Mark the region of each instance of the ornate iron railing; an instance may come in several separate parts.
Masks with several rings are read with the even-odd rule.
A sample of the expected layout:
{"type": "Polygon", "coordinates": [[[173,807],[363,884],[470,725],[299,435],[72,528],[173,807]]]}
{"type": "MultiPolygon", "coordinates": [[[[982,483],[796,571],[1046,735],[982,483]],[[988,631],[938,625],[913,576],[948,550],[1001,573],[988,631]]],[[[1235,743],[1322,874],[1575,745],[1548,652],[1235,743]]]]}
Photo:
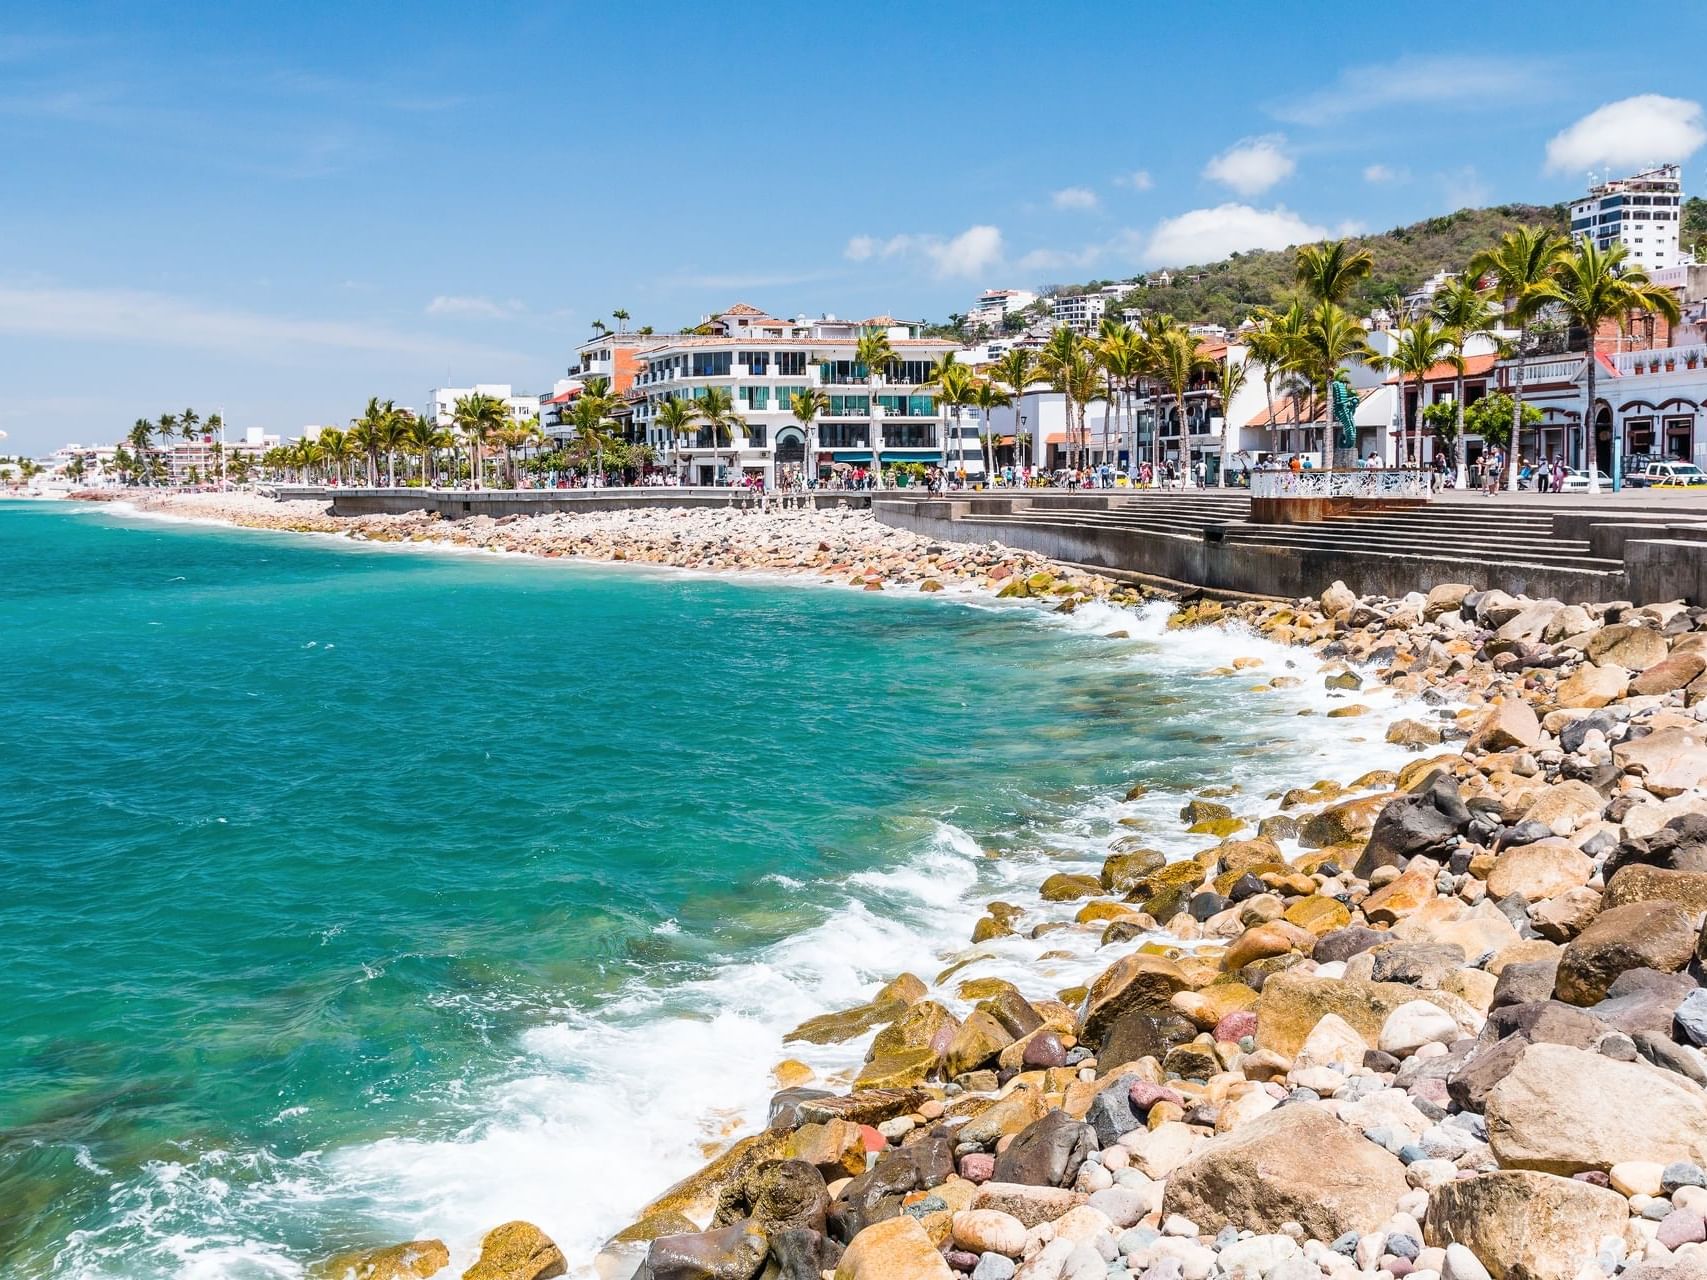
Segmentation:
{"type": "Polygon", "coordinates": [[[1317,499],[1334,498],[1408,500],[1428,499],[1432,493],[1431,474],[1427,469],[1388,469],[1318,470],[1257,469],[1251,475],[1251,495],[1253,499],[1317,499]]]}

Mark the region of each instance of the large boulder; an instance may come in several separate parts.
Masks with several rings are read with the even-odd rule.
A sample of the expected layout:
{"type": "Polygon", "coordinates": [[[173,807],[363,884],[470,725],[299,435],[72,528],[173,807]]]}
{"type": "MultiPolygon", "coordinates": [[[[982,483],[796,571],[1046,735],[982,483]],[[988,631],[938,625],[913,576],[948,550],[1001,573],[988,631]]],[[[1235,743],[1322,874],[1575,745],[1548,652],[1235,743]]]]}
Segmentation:
{"type": "Polygon", "coordinates": [[[1487,879],[1487,891],[1497,900],[1515,894],[1530,902],[1536,902],[1562,894],[1586,884],[1594,870],[1593,860],[1563,839],[1546,839],[1508,848],[1501,853],[1487,879]]]}
{"type": "Polygon", "coordinates": [[[1623,1238],[1630,1210],[1622,1195],[1589,1183],[1530,1171],[1496,1171],[1447,1182],[1431,1191],[1424,1224],[1424,1241],[1431,1247],[1465,1246],[1496,1280],[1556,1280],[1576,1276],[1581,1268],[1594,1260],[1603,1237],[1623,1238]]]}
{"type": "Polygon", "coordinates": [[[1484,1102],[1490,1145],[1501,1166],[1569,1175],[1632,1160],[1707,1164],[1707,1092],[1673,1073],[1639,1062],[1621,1062],[1597,1053],[1555,1044],[1532,1044],[1522,1050],[1510,1072],[1489,1091],[1484,1102]]]}
{"type": "Polygon", "coordinates": [[[661,1237],[653,1241],[636,1280],[751,1280],[763,1268],[769,1249],[769,1239],[752,1222],[740,1221],[721,1228],[696,1233],[661,1237]]]}
{"type": "Polygon", "coordinates": [[[397,1245],[339,1254],[309,1269],[309,1275],[316,1280],[426,1280],[450,1265],[448,1249],[442,1241],[430,1239],[412,1241],[397,1245]]]}
{"type": "Polygon", "coordinates": [[[1578,936],[1565,946],[1558,969],[1556,991],[1559,999],[1575,1005],[1591,1005],[1604,998],[1612,983],[1626,971],[1645,967],[1667,973],[1677,972],[1690,962],[1698,936],[1686,909],[1671,901],[1634,902],[1601,911],[1578,936]]]}
{"type": "Polygon", "coordinates": [[[1297,1222],[1315,1239],[1332,1240],[1347,1232],[1377,1231],[1391,1216],[1398,1199],[1408,1191],[1403,1164],[1383,1148],[1313,1104],[1295,1104],[1274,1109],[1204,1144],[1168,1176],[1163,1202],[1163,1214],[1180,1213],[1211,1234],[1226,1225],[1263,1233],[1278,1232],[1287,1222],[1297,1222]]]}
{"type": "Polygon", "coordinates": [[[1041,1186],[1065,1186],[1071,1183],[1087,1155],[1098,1148],[1097,1137],[1091,1125],[1077,1121],[1062,1110],[1052,1110],[1017,1135],[1009,1146],[997,1156],[992,1177],[994,1182],[1041,1186]]]}
{"type": "Polygon", "coordinates": [[[483,1237],[480,1254],[475,1264],[464,1272],[463,1280],[549,1280],[566,1274],[565,1258],[558,1246],[538,1227],[524,1221],[514,1221],[497,1226],[483,1237]]]}
{"type": "Polygon", "coordinates": [[[1557,686],[1555,696],[1560,707],[1595,709],[1606,706],[1624,696],[1629,680],[1629,672],[1618,665],[1589,663],[1580,667],[1557,686]]]}
{"type": "Polygon", "coordinates": [[[1696,786],[1707,778],[1707,740],[1698,732],[1678,727],[1661,728],[1640,738],[1628,738],[1613,747],[1614,761],[1623,769],[1640,777],[1646,790],[1663,798],[1676,796],[1696,786]]]}
{"type": "Polygon", "coordinates": [[[1605,800],[1595,788],[1580,780],[1572,779],[1549,786],[1533,799],[1519,820],[1519,825],[1532,822],[1545,826],[1557,837],[1567,836],[1591,820],[1599,818],[1605,806],[1605,800]]]}
{"type": "Polygon", "coordinates": [[[1099,975],[1090,986],[1078,1031],[1080,1041],[1096,1042],[1121,1015],[1134,1011],[1159,1016],[1170,1012],[1172,996],[1191,985],[1187,976],[1178,964],[1164,957],[1135,952],[1118,961],[1099,975]]]}
{"type": "Polygon", "coordinates": [[[1640,674],[1631,684],[1631,693],[1646,696],[1660,695],[1683,688],[1699,677],[1707,667],[1707,657],[1698,650],[1676,650],[1640,674]]]}
{"type": "Polygon", "coordinates": [[[1409,793],[1393,799],[1381,810],[1371,830],[1367,844],[1354,869],[1357,876],[1366,879],[1381,866],[1402,865],[1415,855],[1443,856],[1452,846],[1455,836],[1469,825],[1472,815],[1460,797],[1456,781],[1448,771],[1440,769],[1431,773],[1409,793]]]}
{"type": "Polygon", "coordinates": [[[725,1188],[712,1223],[721,1228],[748,1219],[762,1233],[771,1236],[796,1227],[807,1227],[821,1234],[825,1231],[829,1198],[824,1178],[814,1165],[802,1160],[790,1159],[769,1162],[758,1167],[738,1184],[725,1188]]]}
{"type": "Polygon", "coordinates": [[[1539,743],[1542,731],[1540,723],[1534,711],[1527,703],[1516,697],[1508,697],[1505,701],[1489,709],[1477,724],[1469,743],[1471,749],[1494,752],[1515,749],[1527,749],[1535,747],[1539,743]]]}
{"type": "Polygon", "coordinates": [[[1593,662],[1614,664],[1636,672],[1644,671],[1666,657],[1668,648],[1665,638],[1653,629],[1626,623],[1608,625],[1590,636],[1585,647],[1586,654],[1593,662]]]}
{"type": "Polygon", "coordinates": [[[1419,998],[1438,1005],[1458,1018],[1466,1034],[1474,1034],[1480,1021],[1462,1000],[1444,991],[1422,990],[1402,982],[1376,982],[1349,978],[1335,979],[1276,972],[1265,981],[1257,1007],[1257,1046],[1290,1058],[1296,1055],[1323,1017],[1334,1013],[1369,1044],[1376,1044],[1388,1015],[1403,1005],[1419,998]]]}
{"type": "Polygon", "coordinates": [[[1363,841],[1369,839],[1379,814],[1393,799],[1387,795],[1374,795],[1338,802],[1304,820],[1299,828],[1298,841],[1305,848],[1320,848],[1363,841]]]}
{"type": "Polygon", "coordinates": [[[1707,911],[1707,871],[1682,871],[1638,864],[1621,867],[1608,881],[1604,898],[1604,907],[1616,907],[1636,902],[1665,901],[1675,902],[1693,916],[1707,911]]]}
{"type": "Polygon", "coordinates": [[[867,1227],[856,1236],[848,1247],[835,1271],[835,1280],[955,1280],[954,1274],[924,1228],[914,1217],[902,1215],[867,1227]]]}

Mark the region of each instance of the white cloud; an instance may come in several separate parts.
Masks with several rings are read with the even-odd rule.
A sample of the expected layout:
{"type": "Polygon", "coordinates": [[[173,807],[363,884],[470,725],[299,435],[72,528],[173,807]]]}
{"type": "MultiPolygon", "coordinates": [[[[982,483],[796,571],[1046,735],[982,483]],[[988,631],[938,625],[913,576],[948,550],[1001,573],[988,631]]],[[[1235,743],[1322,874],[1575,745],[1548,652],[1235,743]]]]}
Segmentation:
{"type": "Polygon", "coordinates": [[[124,290],[0,287],[0,333],[80,340],[104,340],[233,352],[266,358],[306,348],[350,350],[443,358],[516,359],[508,353],[433,337],[403,333],[380,326],[333,320],[303,320],[219,307],[166,295],[124,290]]]}
{"type": "Polygon", "coordinates": [[[1402,168],[1396,168],[1383,163],[1373,163],[1363,168],[1362,175],[1365,182],[1375,185],[1391,184],[1408,181],[1410,176],[1408,171],[1402,168]]]}
{"type": "Polygon", "coordinates": [[[1263,211],[1243,204],[1231,203],[1191,211],[1160,222],[1144,247],[1143,260],[1155,266],[1181,266],[1215,261],[1235,252],[1259,249],[1276,249],[1323,239],[1329,234],[1327,228],[1313,224],[1282,206],[1263,211]]]}
{"type": "Polygon", "coordinates": [[[1707,130],[1703,123],[1703,108],[1699,102],[1646,93],[1601,106],[1556,135],[1546,145],[1546,170],[1555,173],[1575,173],[1598,165],[1627,170],[1655,162],[1682,162],[1707,142],[1707,130]]]}
{"type": "Polygon", "coordinates": [[[437,295],[433,298],[426,308],[426,314],[438,316],[467,316],[492,319],[508,318],[525,310],[524,304],[517,300],[500,301],[478,296],[437,295]]]}
{"type": "Polygon", "coordinates": [[[1393,107],[1408,106],[1482,110],[1492,103],[1534,99],[1558,94],[1560,80],[1549,63],[1534,58],[1437,55],[1403,57],[1390,63],[1355,66],[1342,71],[1332,85],[1270,107],[1270,115],[1289,123],[1314,126],[1329,124],[1348,117],[1388,111],[1393,107]]]}
{"type": "Polygon", "coordinates": [[[883,240],[867,235],[856,235],[849,240],[844,250],[844,257],[856,262],[880,258],[887,259],[910,254],[921,256],[930,262],[938,278],[959,277],[974,278],[1001,261],[1003,252],[1002,235],[997,227],[979,224],[973,226],[951,238],[929,235],[899,234],[883,240]]]}
{"type": "Polygon", "coordinates": [[[1154,187],[1154,179],[1148,170],[1140,169],[1115,179],[1117,185],[1125,186],[1140,191],[1148,191],[1154,187]]]}
{"type": "Polygon", "coordinates": [[[1278,134],[1244,140],[1211,159],[1203,170],[1203,176],[1227,186],[1239,194],[1247,197],[1259,194],[1291,175],[1295,169],[1295,161],[1284,151],[1285,139],[1278,134]]]}
{"type": "Polygon", "coordinates": [[[1084,211],[1096,210],[1100,202],[1094,191],[1085,187],[1075,186],[1056,191],[1051,195],[1051,203],[1056,210],[1084,211]]]}

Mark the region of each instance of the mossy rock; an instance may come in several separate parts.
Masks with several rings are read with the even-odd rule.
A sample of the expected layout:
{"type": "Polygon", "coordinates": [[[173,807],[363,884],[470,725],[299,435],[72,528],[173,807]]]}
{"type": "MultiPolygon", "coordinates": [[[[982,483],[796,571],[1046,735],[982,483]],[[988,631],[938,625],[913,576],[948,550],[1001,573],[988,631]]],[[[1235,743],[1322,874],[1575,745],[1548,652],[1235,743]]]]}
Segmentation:
{"type": "Polygon", "coordinates": [[[1163,1062],[1163,1069],[1170,1077],[1206,1081],[1221,1070],[1221,1064],[1212,1047],[1195,1042],[1175,1046],[1169,1050],[1163,1062]]]}
{"type": "Polygon", "coordinates": [[[1130,904],[1105,901],[1097,901],[1086,904],[1075,916],[1075,922],[1082,924],[1093,924],[1098,922],[1142,918],[1143,914],[1130,904]]]}
{"type": "Polygon", "coordinates": [[[1276,841],[1296,838],[1299,828],[1299,823],[1295,817],[1285,814],[1274,814],[1260,820],[1257,826],[1258,837],[1276,841]]]}
{"type": "Polygon", "coordinates": [[[974,1002],[1011,993],[1015,996],[1019,994],[1017,987],[1006,979],[988,976],[964,980],[957,988],[956,993],[960,999],[974,1002]]]}
{"type": "Polygon", "coordinates": [[[1363,686],[1363,680],[1354,672],[1348,670],[1330,674],[1324,678],[1324,688],[1331,690],[1359,691],[1363,686]]]}
{"type": "Polygon", "coordinates": [[[1242,870],[1284,862],[1282,851],[1273,841],[1259,835],[1255,838],[1225,842],[1212,851],[1215,856],[1213,865],[1222,871],[1242,870]]]}
{"type": "Polygon", "coordinates": [[[822,1045],[843,1043],[893,1021],[908,1009],[906,1001],[892,1000],[872,1003],[808,1019],[783,1037],[785,1043],[802,1041],[822,1045]]]}
{"type": "MultiPolygon", "coordinates": [[[[381,1248],[353,1251],[337,1255],[309,1268],[308,1274],[311,1280],[426,1280],[450,1265],[447,1245],[436,1239],[418,1240],[381,1248]]],[[[690,1223],[687,1230],[698,1231],[697,1227],[690,1223]]]]}
{"type": "Polygon", "coordinates": [[[1188,801],[1181,809],[1179,815],[1181,821],[1191,824],[1210,819],[1223,819],[1232,817],[1232,810],[1226,805],[1200,797],[1188,801]]]}
{"type": "Polygon", "coordinates": [[[1231,836],[1246,828],[1247,824],[1243,819],[1231,817],[1202,818],[1187,827],[1187,834],[1204,835],[1220,838],[1231,836]]]}
{"type": "Polygon", "coordinates": [[[1351,718],[1362,717],[1368,713],[1369,708],[1362,704],[1349,704],[1349,705],[1332,709],[1326,713],[1327,718],[1351,718]]]}
{"type": "Polygon", "coordinates": [[[1319,895],[1302,898],[1288,906],[1283,916],[1286,921],[1319,936],[1350,924],[1350,910],[1337,899],[1319,895]]]}
{"type": "Polygon", "coordinates": [[[867,1054],[867,1062],[921,1049],[926,1049],[950,1036],[959,1024],[959,1019],[940,1003],[933,1000],[923,1000],[913,1006],[875,1036],[867,1054]]]}
{"type": "Polygon", "coordinates": [[[692,1220],[677,1212],[661,1212],[643,1218],[613,1235],[607,1244],[647,1243],[666,1236],[697,1233],[701,1228],[692,1220]]]}
{"type": "Polygon", "coordinates": [[[1133,801],[1141,798],[1148,794],[1149,789],[1147,785],[1142,783],[1134,783],[1128,789],[1124,797],[1126,801],[1133,801]]]}
{"type": "Polygon", "coordinates": [[[1039,890],[1040,897],[1047,902],[1066,902],[1096,895],[1102,891],[1102,883],[1098,877],[1083,874],[1057,873],[1046,878],[1039,890]]]}
{"type": "Polygon", "coordinates": [[[1113,853],[1105,859],[1100,876],[1101,885],[1106,891],[1124,893],[1165,866],[1167,858],[1160,850],[1142,846],[1113,853]]]}
{"type": "Polygon", "coordinates": [[[1029,592],[1024,581],[1017,578],[1009,579],[997,593],[997,599],[1016,598],[1025,598],[1029,596],[1029,592]]]}
{"type": "Polygon", "coordinates": [[[1029,591],[1039,593],[1048,591],[1054,584],[1056,580],[1051,572],[1040,570],[1028,576],[1025,580],[1025,586],[1029,591]]]}
{"type": "Polygon", "coordinates": [[[937,1051],[928,1047],[902,1050],[877,1057],[864,1065],[855,1081],[855,1088],[905,1088],[923,1084],[940,1064],[941,1059],[937,1051]]]}
{"type": "Polygon", "coordinates": [[[976,921],[970,940],[975,944],[994,939],[1013,935],[1015,931],[1010,925],[991,916],[985,916],[976,921]]]}

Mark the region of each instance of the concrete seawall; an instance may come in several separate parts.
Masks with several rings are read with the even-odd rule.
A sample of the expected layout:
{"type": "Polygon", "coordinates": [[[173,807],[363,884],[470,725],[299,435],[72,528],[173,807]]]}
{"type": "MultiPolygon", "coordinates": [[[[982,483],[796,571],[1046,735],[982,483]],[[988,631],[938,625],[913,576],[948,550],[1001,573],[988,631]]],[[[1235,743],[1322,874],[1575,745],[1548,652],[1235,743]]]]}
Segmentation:
{"type": "Polygon", "coordinates": [[[1122,527],[1077,527],[1073,525],[980,520],[976,507],[1000,500],[952,500],[905,503],[886,502],[880,494],[872,509],[880,522],[946,541],[999,541],[1055,559],[1109,570],[1160,583],[1231,594],[1292,598],[1318,594],[1337,579],[1357,593],[1396,596],[1448,582],[1470,582],[1479,587],[1498,587],[1509,592],[1576,600],[1620,599],[1625,589],[1623,577],[1547,565],[1490,567],[1420,550],[1412,556],[1222,541],[1219,527],[1212,525],[1196,534],[1122,527]]]}

